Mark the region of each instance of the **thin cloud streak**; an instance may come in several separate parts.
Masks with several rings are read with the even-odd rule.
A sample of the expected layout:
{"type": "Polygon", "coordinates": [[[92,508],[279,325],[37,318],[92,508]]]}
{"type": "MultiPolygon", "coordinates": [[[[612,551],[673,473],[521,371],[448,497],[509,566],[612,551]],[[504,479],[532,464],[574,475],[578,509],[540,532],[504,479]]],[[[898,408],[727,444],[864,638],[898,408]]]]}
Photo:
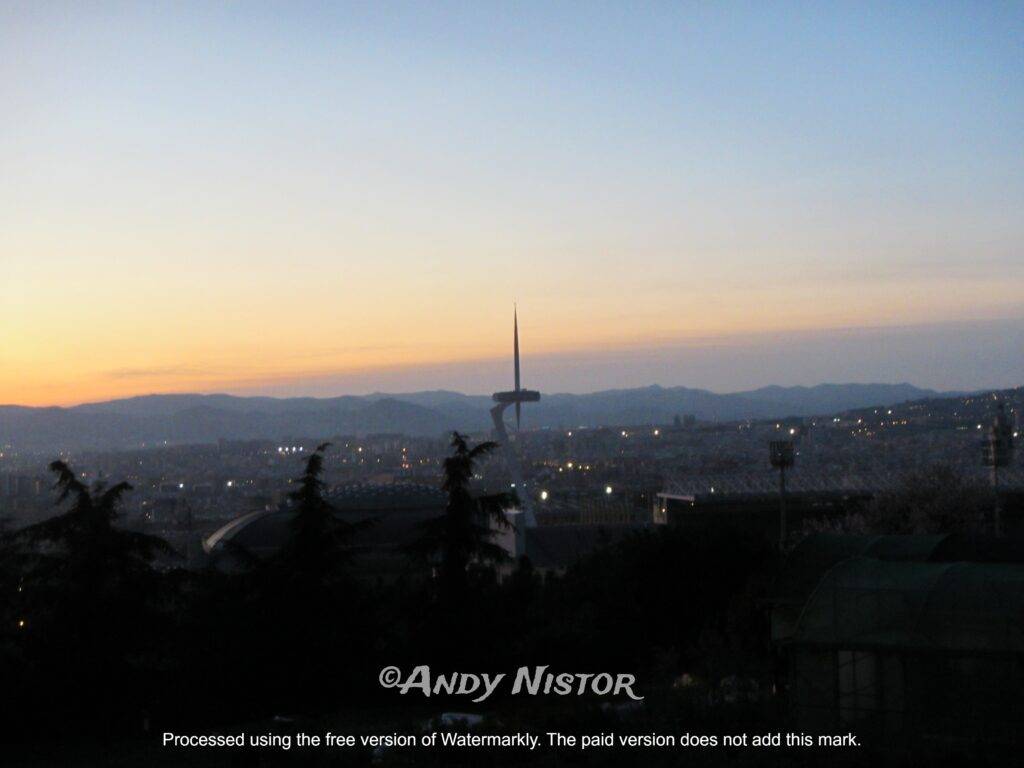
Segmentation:
{"type": "MultiPolygon", "coordinates": [[[[961,390],[1016,386],[1024,379],[1024,360],[1016,352],[1024,347],[1024,317],[971,322],[885,327],[867,327],[690,339],[672,344],[530,355],[528,337],[524,337],[523,381],[546,392],[581,392],[655,384],[704,388],[720,392],[750,389],[770,384],[809,385],[825,382],[907,382],[936,389],[961,390]]],[[[511,356],[426,365],[395,366],[356,371],[337,371],[264,382],[248,382],[230,390],[239,394],[300,395],[322,396],[441,389],[483,394],[508,386],[511,375],[511,356]]]]}

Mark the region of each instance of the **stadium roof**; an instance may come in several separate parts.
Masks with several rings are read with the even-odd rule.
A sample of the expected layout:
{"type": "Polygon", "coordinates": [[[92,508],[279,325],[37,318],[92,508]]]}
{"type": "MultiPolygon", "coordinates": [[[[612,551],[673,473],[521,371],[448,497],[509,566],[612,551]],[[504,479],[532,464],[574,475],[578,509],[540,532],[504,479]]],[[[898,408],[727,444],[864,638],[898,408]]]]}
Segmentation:
{"type": "MultiPolygon", "coordinates": [[[[803,468],[798,466],[786,472],[786,490],[791,494],[810,493],[830,494],[841,493],[857,494],[862,493],[873,494],[900,488],[905,481],[905,475],[900,472],[883,469],[868,471],[845,472],[827,469],[803,468]]],[[[779,489],[778,471],[767,467],[762,470],[714,475],[705,474],[668,480],[659,497],[687,499],[707,495],[758,495],[777,494],[779,489]]],[[[1013,466],[999,470],[999,486],[1005,490],[1024,490],[1024,470],[1013,466]]],[[[980,466],[956,467],[968,481],[986,485],[990,482],[988,468],[980,466]]]]}
{"type": "MultiPolygon", "coordinates": [[[[330,490],[325,496],[340,517],[353,521],[372,519],[375,524],[360,534],[360,544],[367,546],[388,546],[407,538],[409,529],[418,521],[443,514],[446,498],[440,489],[428,485],[404,483],[389,484],[347,483],[330,490]]],[[[260,510],[248,513],[232,520],[203,540],[203,548],[209,555],[229,541],[256,555],[264,555],[277,550],[289,535],[289,526],[295,513],[285,504],[275,510],[260,510]]]]}
{"type": "Polygon", "coordinates": [[[419,509],[425,507],[444,507],[447,498],[439,487],[424,484],[406,483],[379,484],[359,482],[353,482],[335,486],[326,495],[330,504],[338,511],[398,511],[404,509],[419,509]]]}

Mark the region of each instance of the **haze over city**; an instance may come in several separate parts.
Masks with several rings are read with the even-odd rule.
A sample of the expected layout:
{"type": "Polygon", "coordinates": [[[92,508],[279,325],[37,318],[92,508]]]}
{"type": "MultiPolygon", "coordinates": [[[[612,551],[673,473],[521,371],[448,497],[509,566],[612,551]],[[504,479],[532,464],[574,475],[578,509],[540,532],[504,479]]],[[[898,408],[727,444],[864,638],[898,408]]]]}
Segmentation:
{"type": "Polygon", "coordinates": [[[70,404],[152,392],[216,392],[327,395],[436,388],[485,393],[508,385],[511,308],[519,302],[527,384],[545,391],[581,391],[656,383],[735,391],[771,384],[908,381],[922,387],[965,390],[1018,385],[1024,377],[1024,259],[1020,259],[1024,173],[1020,5],[941,4],[779,6],[770,14],[746,13],[742,4],[543,5],[480,9],[457,5],[405,6],[190,4],[93,7],[13,2],[0,11],[0,97],[7,117],[0,125],[0,326],[0,403],[70,404]]]}

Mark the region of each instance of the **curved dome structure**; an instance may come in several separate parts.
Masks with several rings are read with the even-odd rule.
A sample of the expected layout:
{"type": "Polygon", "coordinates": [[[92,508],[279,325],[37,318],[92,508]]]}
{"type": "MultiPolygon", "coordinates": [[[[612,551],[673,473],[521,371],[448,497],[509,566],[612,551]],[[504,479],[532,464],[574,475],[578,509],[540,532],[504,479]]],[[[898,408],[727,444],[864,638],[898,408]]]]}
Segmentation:
{"type": "MultiPolygon", "coordinates": [[[[415,538],[418,523],[444,514],[446,498],[440,489],[427,485],[403,483],[393,484],[348,483],[335,487],[326,495],[338,518],[351,522],[374,521],[371,525],[358,533],[352,547],[360,556],[361,564],[371,571],[389,570],[402,555],[402,549],[415,538]]],[[[266,558],[276,553],[287,539],[291,522],[295,513],[287,503],[275,510],[259,510],[235,518],[204,539],[203,548],[215,563],[229,567],[235,564],[234,552],[239,549],[259,558],[266,558]]]]}
{"type": "Polygon", "coordinates": [[[1024,567],[1016,564],[894,562],[855,557],[836,565],[823,577],[800,616],[794,636],[796,642],[848,648],[919,648],[933,651],[1024,653],[1024,567]]]}

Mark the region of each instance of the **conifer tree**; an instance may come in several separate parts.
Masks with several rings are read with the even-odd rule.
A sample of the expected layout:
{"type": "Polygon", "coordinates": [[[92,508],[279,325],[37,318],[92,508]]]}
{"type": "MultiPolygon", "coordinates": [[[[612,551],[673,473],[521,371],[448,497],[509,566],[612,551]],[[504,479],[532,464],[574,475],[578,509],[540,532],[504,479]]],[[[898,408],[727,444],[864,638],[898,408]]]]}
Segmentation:
{"type": "Polygon", "coordinates": [[[414,551],[435,560],[441,594],[449,600],[458,600],[465,594],[468,583],[468,570],[472,563],[498,563],[506,561],[509,557],[505,550],[492,540],[498,528],[511,527],[504,512],[516,503],[513,494],[503,493],[474,496],[470,490],[476,464],[485,455],[497,447],[497,442],[484,442],[470,448],[464,436],[454,431],[451,446],[454,452],[445,459],[443,489],[448,497],[444,516],[425,522],[421,536],[414,546],[414,551]]]}

